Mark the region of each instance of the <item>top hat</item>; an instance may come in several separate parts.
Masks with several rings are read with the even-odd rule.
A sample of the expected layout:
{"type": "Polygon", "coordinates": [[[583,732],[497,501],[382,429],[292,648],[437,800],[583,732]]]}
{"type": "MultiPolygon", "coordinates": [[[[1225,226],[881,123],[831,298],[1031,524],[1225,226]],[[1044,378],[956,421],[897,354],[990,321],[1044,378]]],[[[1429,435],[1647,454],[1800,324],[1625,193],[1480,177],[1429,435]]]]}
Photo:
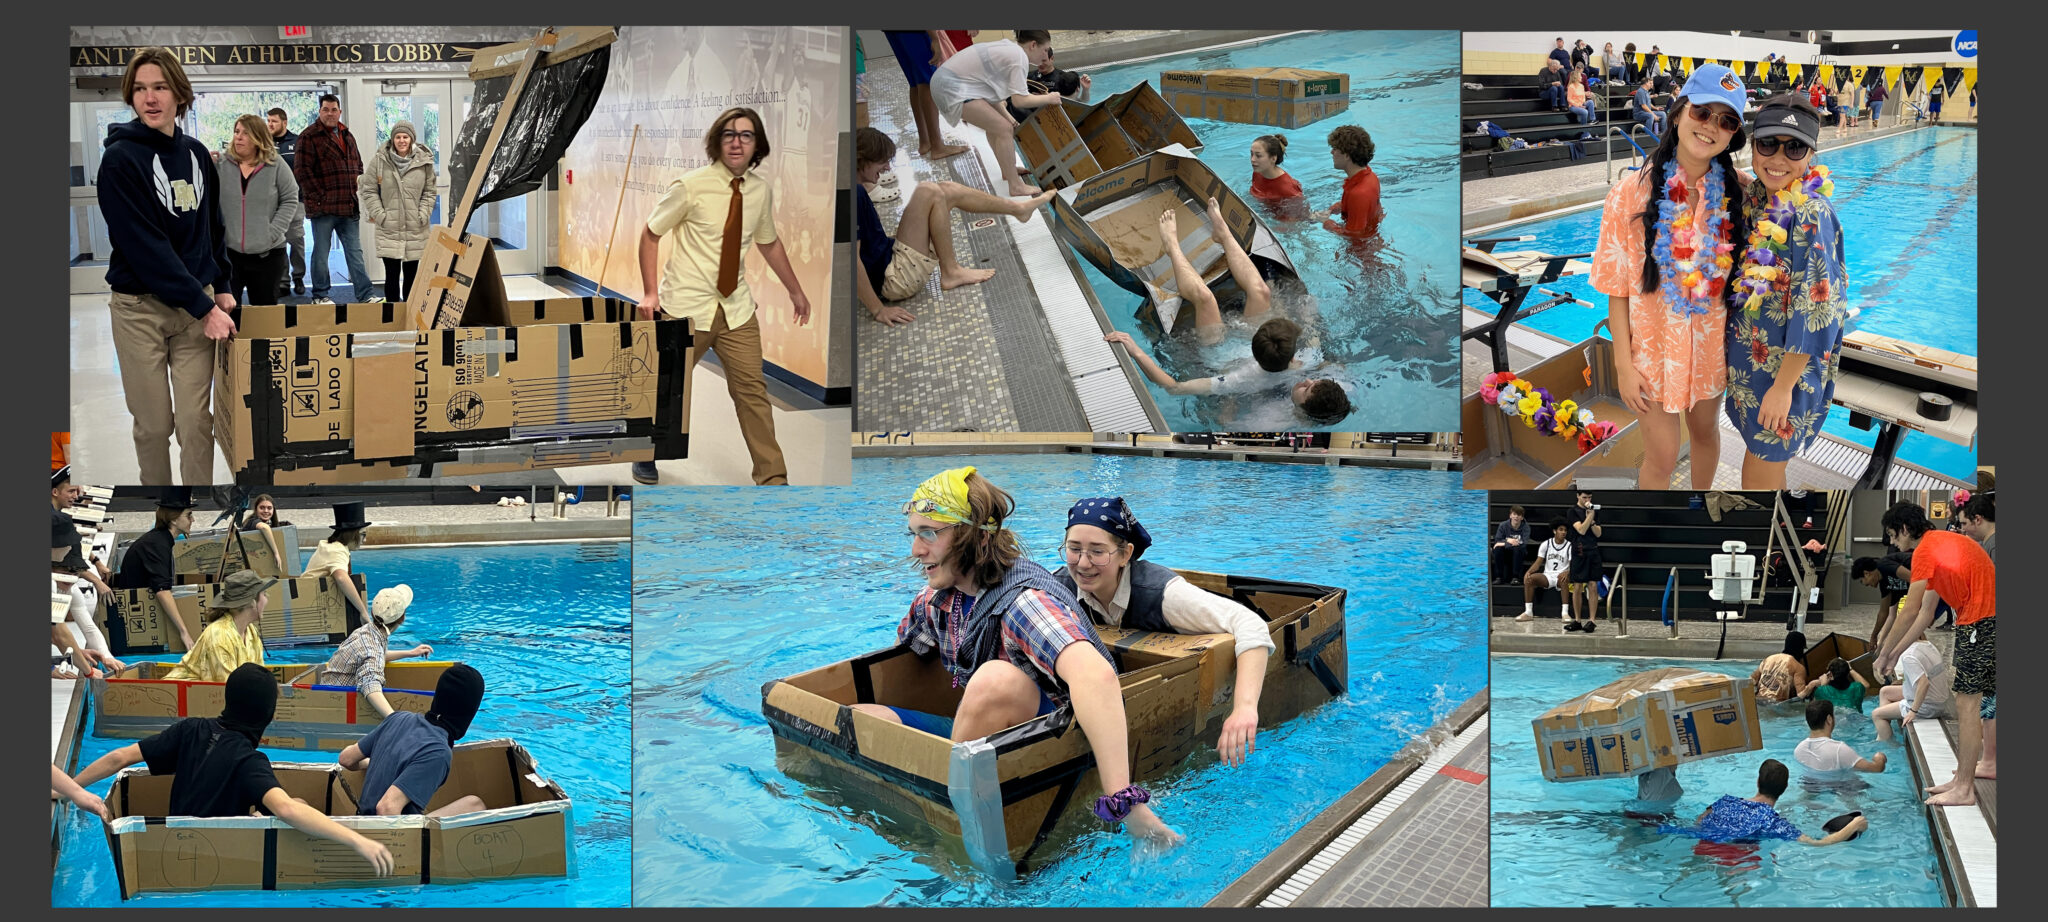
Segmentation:
{"type": "Polygon", "coordinates": [[[179,510],[192,509],[198,504],[192,497],[192,488],[188,486],[168,486],[161,489],[156,505],[160,508],[179,510]]]}
{"type": "Polygon", "coordinates": [[[335,503],[332,508],[335,521],[332,527],[336,530],[345,530],[366,528],[373,524],[365,518],[365,505],[361,502],[335,503]]]}

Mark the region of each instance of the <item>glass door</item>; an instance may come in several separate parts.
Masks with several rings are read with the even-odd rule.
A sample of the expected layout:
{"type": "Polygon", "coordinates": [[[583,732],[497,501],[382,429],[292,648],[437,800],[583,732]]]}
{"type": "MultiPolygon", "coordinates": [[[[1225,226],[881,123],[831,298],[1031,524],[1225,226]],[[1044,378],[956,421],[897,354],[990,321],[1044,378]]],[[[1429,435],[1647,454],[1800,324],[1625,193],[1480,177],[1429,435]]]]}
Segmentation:
{"type": "MultiPolygon", "coordinates": [[[[529,221],[540,214],[538,199],[546,193],[544,189],[529,194],[480,206],[471,217],[468,230],[492,238],[494,250],[502,275],[534,275],[539,274],[543,247],[538,234],[546,232],[539,220],[529,221]],[[530,236],[530,226],[536,233],[530,236]]],[[[453,97],[458,98],[461,118],[465,123],[473,107],[473,84],[466,80],[451,81],[453,97]]],[[[465,190],[451,188],[449,197],[451,211],[454,202],[465,190]]]]}

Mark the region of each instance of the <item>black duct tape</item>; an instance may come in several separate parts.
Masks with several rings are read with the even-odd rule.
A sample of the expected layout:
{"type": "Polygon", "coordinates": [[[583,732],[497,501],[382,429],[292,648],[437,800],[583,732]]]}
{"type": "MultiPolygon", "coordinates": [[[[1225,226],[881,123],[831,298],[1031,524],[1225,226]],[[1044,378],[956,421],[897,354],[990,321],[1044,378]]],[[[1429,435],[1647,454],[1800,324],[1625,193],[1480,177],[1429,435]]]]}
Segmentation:
{"type": "Polygon", "coordinates": [[[1953,400],[1940,394],[1931,392],[1923,392],[1918,395],[1917,412],[1924,418],[1937,421],[1949,420],[1954,408],[1953,400]]]}

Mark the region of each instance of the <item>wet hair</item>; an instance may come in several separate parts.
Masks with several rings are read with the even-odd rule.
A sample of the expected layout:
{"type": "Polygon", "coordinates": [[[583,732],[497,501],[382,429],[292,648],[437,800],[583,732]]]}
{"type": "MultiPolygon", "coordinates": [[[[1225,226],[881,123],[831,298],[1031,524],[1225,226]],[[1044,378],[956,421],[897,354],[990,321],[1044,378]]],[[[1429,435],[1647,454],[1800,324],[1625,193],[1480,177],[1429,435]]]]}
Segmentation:
{"type": "Polygon", "coordinates": [[[1016,509],[1012,496],[977,473],[970,473],[966,479],[970,514],[968,522],[954,528],[958,536],[944,559],[946,564],[977,587],[996,586],[1022,555],[1022,546],[1016,534],[1001,525],[1016,509]],[[994,526],[994,531],[983,529],[983,525],[994,526]]]}
{"type": "Polygon", "coordinates": [[[329,102],[333,102],[339,109],[340,103],[338,96],[331,94],[322,94],[318,99],[318,104],[323,105],[329,102]]]}
{"type": "Polygon", "coordinates": [[[757,165],[772,151],[765,128],[765,124],[757,111],[747,107],[733,107],[722,113],[705,132],[704,146],[708,161],[715,163],[720,161],[721,135],[733,122],[742,117],[750,119],[756,139],[755,149],[749,167],[757,165]]]}
{"type": "Polygon", "coordinates": [[[141,66],[153,64],[158,66],[166,83],[177,101],[175,116],[183,118],[195,97],[190,81],[183,70],[175,52],[159,45],[138,50],[130,60],[124,73],[121,86],[124,101],[133,109],[135,91],[136,75],[141,66]]]}
{"type": "Polygon", "coordinates": [[[1262,324],[1254,334],[1251,341],[1252,354],[1260,367],[1269,372],[1281,372],[1288,368],[1297,350],[1300,330],[1297,324],[1285,318],[1273,318],[1262,324]]]}
{"type": "Polygon", "coordinates": [[[1840,657],[1835,657],[1829,662],[1828,669],[1830,676],[1828,684],[1837,689],[1847,689],[1853,682],[1850,665],[1846,660],[1840,657]]]}
{"type": "Polygon", "coordinates": [[[1803,659],[1807,650],[1807,642],[1802,632],[1796,631],[1787,631],[1782,652],[1797,659],[1803,659]]]}
{"type": "Polygon", "coordinates": [[[1036,43],[1049,48],[1051,44],[1051,37],[1048,30],[1016,30],[1015,35],[1015,41],[1020,45],[1030,43],[1036,43]]]}
{"type": "MultiPolygon", "coordinates": [[[[1660,219],[1660,203],[1665,199],[1664,168],[1674,159],[1683,125],[1690,117],[1681,118],[1679,110],[1675,106],[1668,114],[1664,131],[1648,162],[1641,169],[1641,174],[1651,187],[1641,217],[1644,237],[1644,257],[1641,284],[1642,292],[1657,292],[1660,286],[1660,275],[1655,256],[1657,229],[1660,219]]],[[[1728,217],[1730,240],[1740,247],[1749,237],[1749,223],[1732,156],[1746,144],[1746,133],[1739,127],[1733,134],[1726,148],[1714,157],[1714,163],[1719,165],[1729,202],[1728,217]]],[[[1683,104],[1689,108],[1693,104],[1688,98],[1683,104]]]]}
{"type": "Polygon", "coordinates": [[[360,548],[362,539],[362,529],[334,529],[326,541],[342,544],[352,550],[360,548]]]}
{"type": "Polygon", "coordinates": [[[289,122],[289,114],[281,108],[274,107],[265,112],[266,116],[275,116],[284,121],[289,122]]]}
{"type": "Polygon", "coordinates": [[[1341,420],[1352,412],[1352,406],[1341,385],[1333,379],[1324,378],[1313,383],[1306,399],[1301,405],[1301,409],[1313,421],[1320,423],[1333,423],[1341,420]]]}
{"type": "MultiPolygon", "coordinates": [[[[279,157],[267,124],[263,119],[253,114],[243,114],[237,118],[235,124],[243,129],[250,139],[255,163],[279,163],[279,157]]],[[[234,158],[232,144],[227,152],[230,159],[234,158]]]]}
{"type": "Polygon", "coordinates": [[[884,133],[871,127],[861,127],[856,133],[855,142],[856,166],[873,163],[885,163],[892,160],[897,150],[897,144],[884,133]]]}
{"type": "Polygon", "coordinates": [[[1821,729],[1833,716],[1834,708],[1833,703],[1825,699],[1816,698],[1808,703],[1805,710],[1805,719],[1810,729],[1821,729]]]}
{"type": "Polygon", "coordinates": [[[1960,513],[1963,518],[1967,519],[1978,518],[1995,523],[1995,492],[1984,492],[1974,495],[1963,507],[1960,513]]]}
{"type": "Polygon", "coordinates": [[[1760,766],[1757,783],[1758,793],[1774,798],[1781,796],[1787,788],[1789,781],[1789,772],[1785,764],[1775,759],[1767,759],[1760,766]]]}
{"type": "Polygon", "coordinates": [[[184,509],[171,509],[159,506],[155,511],[155,517],[156,527],[160,529],[168,529],[170,525],[190,510],[184,509]]]}
{"type": "Polygon", "coordinates": [[[1902,532],[1913,538],[1917,539],[1926,533],[1931,526],[1922,507],[1910,501],[1900,501],[1889,508],[1883,515],[1881,525],[1888,538],[1892,532],[1902,532]]]}
{"type": "Polygon", "coordinates": [[[1276,165],[1284,161],[1288,140],[1284,135],[1276,134],[1271,134],[1256,137],[1252,143],[1260,145],[1276,165]]]}
{"type": "Polygon", "coordinates": [[[1343,125],[1332,130],[1327,139],[1330,147],[1343,153],[1355,164],[1362,167],[1370,164],[1375,152],[1375,146],[1368,132],[1358,125],[1343,125]]]}
{"type": "Polygon", "coordinates": [[[1517,505],[1512,505],[1509,510],[1511,515],[1520,515],[1526,518],[1526,512],[1523,506],[1517,505]]]}
{"type": "Polygon", "coordinates": [[[1872,557],[1858,557],[1852,563],[1850,575],[1852,579],[1861,580],[1864,574],[1877,570],[1877,560],[1872,557]]]}
{"type": "MultiPolygon", "coordinates": [[[[1840,831],[1845,828],[1856,818],[1865,815],[1860,811],[1852,811],[1829,819],[1823,826],[1823,831],[1831,834],[1840,831]]],[[[1860,831],[1851,835],[1846,841],[1852,841],[1860,837],[1860,831]]]]}

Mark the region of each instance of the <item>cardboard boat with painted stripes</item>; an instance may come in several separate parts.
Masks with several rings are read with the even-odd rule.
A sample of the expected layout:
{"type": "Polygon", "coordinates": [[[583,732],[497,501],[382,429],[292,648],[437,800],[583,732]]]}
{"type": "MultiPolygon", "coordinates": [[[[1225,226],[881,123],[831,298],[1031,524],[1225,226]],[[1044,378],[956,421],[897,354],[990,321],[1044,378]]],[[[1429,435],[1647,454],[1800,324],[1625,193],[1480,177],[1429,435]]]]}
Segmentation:
{"type": "MultiPolygon", "coordinates": [[[[850,704],[882,703],[951,717],[961,696],[936,657],[922,658],[898,645],[765,684],[762,707],[775,736],[778,767],[809,785],[812,796],[884,818],[877,828],[913,848],[938,851],[1002,877],[1022,873],[1046,842],[1100,823],[1089,810],[1101,790],[1090,745],[1067,707],[980,739],[957,743],[858,711],[850,704]]],[[[1147,783],[1174,773],[1199,746],[1215,746],[1233,703],[1236,645],[1229,634],[1185,635],[1097,627],[1116,660],[1123,693],[1134,782],[1147,783]]],[[[1240,601],[1267,621],[1276,646],[1264,676],[1259,710],[1262,727],[1281,724],[1343,693],[1348,683],[1343,589],[1299,583],[1180,571],[1195,586],[1240,601]]]]}
{"type": "Polygon", "coordinates": [[[556,298],[469,304],[468,322],[487,312],[494,323],[418,330],[414,315],[391,303],[251,306],[244,308],[236,337],[224,346],[215,379],[216,436],[239,482],[258,485],[332,483],[544,469],[578,465],[686,457],[691,330],[687,320],[638,321],[635,304],[615,298],[556,298]]]}
{"type": "MultiPolygon", "coordinates": [[[[218,717],[224,706],[224,683],[164,679],[173,663],[143,662],[130,665],[116,674],[91,680],[96,711],[95,736],[138,739],[163,731],[184,717],[218,717]]],[[[353,687],[316,685],[318,663],[266,665],[280,685],[276,714],[260,745],[271,748],[336,751],[359,739],[383,720],[369,701],[353,687]]],[[[401,661],[386,665],[383,693],[388,704],[400,711],[427,712],[441,674],[456,663],[401,661]]]]}
{"type": "Polygon", "coordinates": [[[334,763],[272,763],[281,788],[351,829],[388,847],[395,862],[392,876],[375,878],[368,863],[344,845],[306,835],[273,816],[209,818],[167,816],[171,776],[153,776],[140,764],[117,774],[105,801],[115,818],[106,828],[123,899],[154,892],[344,888],[389,889],[411,885],[529,877],[565,877],[576,873],[571,800],[561,787],[543,776],[524,747],[507,738],[457,744],[447,780],[428,804],[430,812],[470,793],[482,798],[487,809],[447,817],[355,815],[364,773],[343,770],[334,763]]]}
{"type": "MultiPolygon", "coordinates": [[[[266,608],[256,626],[266,648],[314,644],[339,644],[364,621],[331,577],[301,577],[280,580],[266,589],[266,608]]],[[[114,590],[94,615],[115,656],[185,652],[187,648],[153,593],[145,589],[114,590]]],[[[170,591],[180,619],[192,637],[197,638],[209,622],[207,605],[221,593],[221,583],[176,584],[170,591]]],[[[370,597],[362,573],[350,576],[366,599],[370,597]]]]}
{"type": "Polygon", "coordinates": [[[1179,326],[1195,324],[1194,307],[1182,297],[1159,227],[1160,215],[1168,208],[1175,210],[1180,249],[1225,312],[1242,303],[1244,294],[1229,272],[1223,248],[1205,211],[1210,198],[1217,200],[1226,228],[1268,283],[1299,279],[1293,262],[1255,209],[1188,149],[1176,143],[1061,190],[1051,203],[1056,218],[1055,233],[1119,286],[1146,299],[1139,315],[1170,333],[1179,326]]]}

